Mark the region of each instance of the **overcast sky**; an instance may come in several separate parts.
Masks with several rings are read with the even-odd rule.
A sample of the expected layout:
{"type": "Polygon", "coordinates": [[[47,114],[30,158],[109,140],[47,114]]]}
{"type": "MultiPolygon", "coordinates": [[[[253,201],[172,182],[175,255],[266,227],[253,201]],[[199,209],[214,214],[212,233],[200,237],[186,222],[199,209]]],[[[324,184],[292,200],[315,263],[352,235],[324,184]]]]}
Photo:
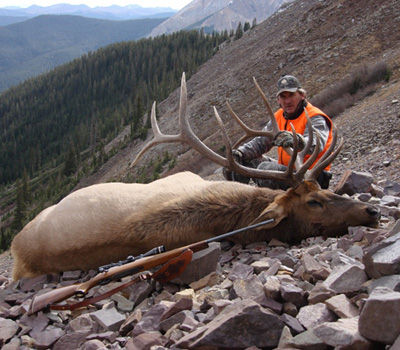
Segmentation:
{"type": "Polygon", "coordinates": [[[85,4],[91,7],[116,5],[125,6],[131,4],[135,4],[139,5],[143,7],[169,7],[175,9],[180,9],[182,8],[193,0],[0,0],[0,8],[8,6],[28,7],[32,5],[47,6],[61,3],[78,4],[85,4]]]}

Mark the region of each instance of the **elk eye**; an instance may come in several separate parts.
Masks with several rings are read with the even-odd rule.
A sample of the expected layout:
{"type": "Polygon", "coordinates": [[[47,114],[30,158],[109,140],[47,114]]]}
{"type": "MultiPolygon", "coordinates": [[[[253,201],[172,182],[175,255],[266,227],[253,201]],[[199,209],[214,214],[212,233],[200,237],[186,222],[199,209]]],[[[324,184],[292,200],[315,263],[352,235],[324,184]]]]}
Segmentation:
{"type": "Polygon", "coordinates": [[[322,204],[319,202],[315,200],[311,200],[307,201],[307,204],[311,207],[322,207],[322,204]]]}

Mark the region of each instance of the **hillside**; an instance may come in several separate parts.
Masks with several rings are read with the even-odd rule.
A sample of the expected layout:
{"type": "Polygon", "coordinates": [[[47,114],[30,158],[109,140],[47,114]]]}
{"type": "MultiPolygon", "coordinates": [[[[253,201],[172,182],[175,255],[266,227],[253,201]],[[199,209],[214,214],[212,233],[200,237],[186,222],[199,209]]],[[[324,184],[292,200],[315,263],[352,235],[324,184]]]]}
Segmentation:
{"type": "Polygon", "coordinates": [[[131,139],[135,139],[141,132],[143,125],[143,117],[154,99],[163,99],[178,85],[182,67],[190,75],[205,61],[215,53],[219,43],[226,39],[220,35],[207,36],[196,31],[183,31],[167,36],[112,44],[57,68],[52,71],[37,78],[31,79],[14,88],[5,91],[0,97],[0,140],[2,147],[0,154],[0,183],[5,184],[10,183],[21,177],[25,168],[31,178],[47,167],[54,167],[63,162],[71,146],[79,153],[98,147],[111,140],[125,125],[132,128],[131,139]]]}
{"type": "MultiPolygon", "coordinates": [[[[378,4],[373,1],[346,2],[340,1],[324,2],[310,0],[293,2],[285,11],[276,14],[243,36],[240,40],[229,43],[201,68],[188,82],[190,122],[196,134],[216,150],[222,145],[212,113],[212,106],[216,105],[234,141],[241,134],[238,127],[233,125],[227,114],[224,101],[228,100],[234,109],[250,126],[261,127],[265,121],[263,105],[252,83],[252,76],[256,77],[275,109],[275,84],[280,75],[288,73],[296,75],[303,83],[312,98],[323,89],[332,86],[346,77],[363,64],[375,63],[384,60],[392,68],[392,75],[388,84],[381,84],[376,87],[377,91],[336,117],[337,123],[347,142],[333,171],[340,173],[344,167],[363,170],[379,168],[380,178],[384,178],[388,171],[392,177],[398,178],[398,159],[392,153],[387,141],[395,138],[399,129],[399,105],[391,101],[399,99],[400,33],[392,29],[400,23],[400,5],[397,1],[386,0],[378,4]],[[372,166],[367,158],[375,156],[380,163],[380,152],[370,153],[377,147],[388,147],[386,152],[395,158],[391,166],[386,167],[379,163],[372,166]],[[381,123],[381,118],[391,121],[381,123]],[[369,113],[373,109],[380,113],[369,113]],[[299,18],[294,23],[293,18],[299,18]],[[346,126],[347,119],[350,124],[346,126]]],[[[114,157],[93,177],[82,181],[80,186],[134,176],[137,170],[166,151],[179,155],[177,165],[172,171],[190,170],[203,175],[210,175],[217,167],[185,146],[163,145],[155,147],[146,154],[137,169],[129,169],[128,165],[144,144],[136,141],[114,157]]],[[[178,94],[178,89],[159,105],[159,126],[164,133],[175,133],[178,94]]]]}
{"type": "Polygon", "coordinates": [[[29,17],[21,16],[14,16],[0,15],[0,26],[5,26],[16,23],[25,21],[25,20],[29,19],[29,17]]]}
{"type": "Polygon", "coordinates": [[[84,54],[115,42],[134,40],[144,37],[156,26],[164,20],[164,18],[115,21],[87,18],[78,16],[62,15],[42,15],[23,22],[16,23],[0,28],[0,73],[2,78],[0,82],[0,92],[29,78],[51,70],[55,67],[72,60],[84,54]]]}
{"type": "Polygon", "coordinates": [[[155,36],[180,30],[202,28],[208,32],[228,30],[235,30],[241,21],[242,25],[246,22],[251,23],[255,20],[258,22],[262,22],[279,8],[287,0],[216,0],[194,0],[174,15],[167,19],[152,30],[150,35],[155,36]]]}

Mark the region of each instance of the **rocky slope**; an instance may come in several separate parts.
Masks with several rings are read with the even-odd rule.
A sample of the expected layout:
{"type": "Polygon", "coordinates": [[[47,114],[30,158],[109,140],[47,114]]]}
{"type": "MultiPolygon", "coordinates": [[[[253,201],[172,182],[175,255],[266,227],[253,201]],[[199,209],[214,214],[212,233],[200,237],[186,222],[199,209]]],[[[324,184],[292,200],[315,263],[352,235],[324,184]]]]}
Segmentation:
{"type": "MultiPolygon", "coordinates": [[[[277,240],[266,242],[255,242],[246,246],[234,245],[224,241],[211,243],[208,248],[194,254],[192,262],[178,279],[162,284],[149,279],[142,280],[103,299],[93,301],[91,306],[76,309],[72,311],[42,310],[31,315],[27,314],[33,298],[57,288],[84,281],[95,275],[95,270],[84,275],[80,270],[22,279],[11,283],[9,276],[10,259],[8,255],[2,255],[0,270],[0,344],[3,349],[130,349],[253,349],[384,349],[387,344],[396,350],[400,343],[400,319],[394,311],[400,306],[400,251],[398,247],[400,238],[400,183],[387,183],[383,188],[372,183],[373,177],[365,173],[351,173],[341,181],[341,189],[349,194],[356,192],[354,196],[379,206],[383,215],[379,228],[351,227],[347,235],[335,238],[313,237],[291,246],[277,240]]],[[[96,286],[89,291],[87,298],[105,293],[131,280],[130,275],[121,281],[96,286]]],[[[70,299],[69,305],[79,301],[70,299]]]]}

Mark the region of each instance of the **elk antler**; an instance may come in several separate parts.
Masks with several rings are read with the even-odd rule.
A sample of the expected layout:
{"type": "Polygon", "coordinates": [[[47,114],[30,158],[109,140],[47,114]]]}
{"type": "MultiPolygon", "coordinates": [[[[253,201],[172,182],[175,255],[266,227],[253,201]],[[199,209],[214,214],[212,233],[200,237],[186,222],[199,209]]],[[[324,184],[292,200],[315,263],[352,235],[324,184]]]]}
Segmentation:
{"type": "MultiPolygon", "coordinates": [[[[290,124],[294,135],[294,144],[292,150],[287,150],[291,156],[289,163],[285,171],[266,170],[250,168],[242,165],[236,162],[232,155],[232,149],[231,142],[221,119],[215,107],[213,107],[215,117],[222,133],[223,139],[226,149],[226,158],[219,155],[202,142],[193,132],[188,121],[187,112],[187,91],[186,86],[185,73],[183,73],[181,83],[179,109],[179,117],[180,133],[176,135],[166,135],[161,133],[156,120],[155,105],[154,101],[151,113],[151,122],[154,138],[146,144],[133,161],[130,166],[136,165],[140,158],[149,148],[160,143],[173,142],[179,142],[186,143],[201,154],[214,162],[235,172],[248,177],[257,178],[268,178],[287,182],[292,185],[298,184],[305,178],[309,180],[315,180],[323,169],[332,162],[339,152],[343,142],[334,150],[337,138],[335,129],[333,140],[331,145],[323,157],[320,158],[312,170],[308,170],[316,159],[320,151],[320,138],[314,131],[307,115],[308,120],[307,125],[310,137],[304,149],[299,153],[297,134],[292,124],[290,124]],[[303,162],[304,157],[309,151],[311,147],[313,139],[313,135],[317,135],[317,141],[313,151],[307,161],[303,162]]],[[[240,143],[251,137],[258,136],[264,136],[273,137],[279,132],[279,128],[267,99],[254,78],[253,78],[255,85],[263,100],[268,112],[272,127],[272,131],[255,130],[247,127],[227,103],[229,113],[247,134],[235,143],[235,147],[240,143]]]]}
{"type": "Polygon", "coordinates": [[[337,135],[337,131],[335,125],[332,125],[332,141],[329,147],[323,155],[309,172],[306,174],[305,179],[308,180],[316,180],[323,169],[331,163],[337,156],[342,148],[344,144],[343,138],[340,139],[340,143],[336,149],[335,148],[337,141],[338,136],[337,135]]]}
{"type": "Polygon", "coordinates": [[[240,138],[233,146],[234,149],[240,144],[250,138],[257,136],[265,136],[273,138],[276,134],[280,131],[273,112],[271,107],[265,95],[253,76],[253,81],[255,85],[263,100],[268,112],[268,117],[271,123],[271,127],[272,131],[255,130],[250,128],[246,126],[233,110],[228,102],[226,102],[229,112],[233,118],[241,127],[245,131],[245,135],[240,138]]]}
{"type": "Polygon", "coordinates": [[[151,124],[154,135],[154,138],[144,146],[129,167],[136,165],[139,160],[146,151],[153,146],[161,143],[178,142],[186,143],[189,145],[201,154],[206,154],[212,161],[225,167],[229,165],[228,161],[205,145],[193,132],[188,121],[187,114],[187,91],[186,86],[185,73],[182,74],[180,93],[179,112],[179,119],[180,133],[176,135],[166,135],[161,133],[156,120],[156,102],[153,103],[151,114],[151,124]]]}

